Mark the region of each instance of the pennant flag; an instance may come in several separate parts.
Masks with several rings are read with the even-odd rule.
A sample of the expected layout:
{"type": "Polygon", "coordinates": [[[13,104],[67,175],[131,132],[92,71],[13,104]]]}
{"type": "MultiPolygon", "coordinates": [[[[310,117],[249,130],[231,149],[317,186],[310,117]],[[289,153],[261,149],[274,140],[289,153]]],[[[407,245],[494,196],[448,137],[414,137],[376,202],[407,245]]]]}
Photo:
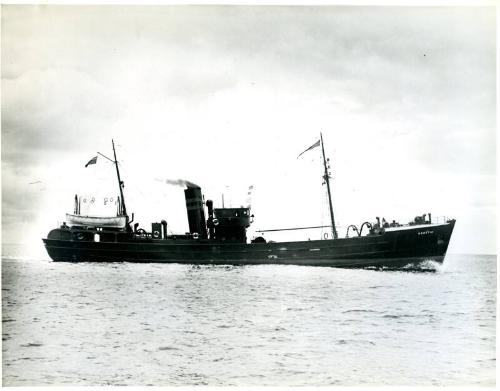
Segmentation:
{"type": "Polygon", "coordinates": [[[308,151],[313,149],[319,146],[320,144],[320,140],[318,140],[318,141],[304,151],[300,154],[299,155],[297,158],[297,159],[303,154],[308,151]]]}
{"type": "Polygon", "coordinates": [[[97,158],[97,156],[93,157],[85,166],[86,167],[92,164],[96,164],[97,158]]]}

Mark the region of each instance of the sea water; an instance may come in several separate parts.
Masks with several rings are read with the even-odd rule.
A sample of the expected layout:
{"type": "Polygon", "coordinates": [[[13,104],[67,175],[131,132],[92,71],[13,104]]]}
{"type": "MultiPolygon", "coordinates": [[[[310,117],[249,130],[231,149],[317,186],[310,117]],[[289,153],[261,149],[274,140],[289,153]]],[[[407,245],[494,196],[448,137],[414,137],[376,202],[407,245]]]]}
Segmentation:
{"type": "Polygon", "coordinates": [[[495,385],[496,289],[496,256],[448,255],[443,265],[429,263],[405,270],[372,270],[273,265],[241,266],[201,266],[170,264],[87,264],[56,263],[46,260],[2,259],[3,386],[55,385],[178,385],[243,386],[404,385],[495,385]]]}

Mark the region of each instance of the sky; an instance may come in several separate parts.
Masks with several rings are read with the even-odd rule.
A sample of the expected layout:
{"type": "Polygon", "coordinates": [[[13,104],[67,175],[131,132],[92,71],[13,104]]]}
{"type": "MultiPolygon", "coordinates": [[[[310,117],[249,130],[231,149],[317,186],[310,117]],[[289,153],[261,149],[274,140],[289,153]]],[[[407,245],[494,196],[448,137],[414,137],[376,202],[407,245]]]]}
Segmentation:
{"type": "MultiPolygon", "coordinates": [[[[122,6],[2,5],[1,23],[1,88],[2,239],[4,256],[11,244],[19,244],[27,255],[44,253],[41,239],[73,210],[74,194],[101,199],[119,194],[111,164],[100,156],[95,166],[83,167],[98,151],[112,158],[111,140],[114,139],[125,187],[127,209],[146,230],[153,221],[167,220],[170,232],[186,232],[188,227],[182,187],[168,185],[166,180],[185,179],[200,185],[205,196],[220,208],[223,194],[226,206],[244,205],[249,185],[253,187],[251,206],[255,219],[248,236],[256,235],[255,230],[329,224],[319,147],[297,158],[298,154],[318,140],[321,131],[332,172],[332,199],[340,237],[348,225],[375,220],[376,216],[405,223],[424,213],[458,219],[449,249],[452,253],[496,253],[496,24],[494,7],[286,6],[122,6]]],[[[329,229],[265,234],[271,240],[319,238],[329,229]]]]}

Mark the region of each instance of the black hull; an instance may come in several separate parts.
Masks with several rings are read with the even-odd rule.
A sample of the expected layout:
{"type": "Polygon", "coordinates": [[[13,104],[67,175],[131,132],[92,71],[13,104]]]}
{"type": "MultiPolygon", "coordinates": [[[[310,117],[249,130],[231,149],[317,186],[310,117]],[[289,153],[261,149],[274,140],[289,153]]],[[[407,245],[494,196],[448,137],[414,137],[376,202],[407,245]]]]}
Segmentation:
{"type": "Polygon", "coordinates": [[[48,239],[43,239],[49,255],[54,261],[69,262],[144,262],[231,265],[276,264],[343,267],[394,266],[401,266],[425,260],[440,262],[444,260],[455,222],[454,220],[447,223],[438,225],[424,225],[387,230],[384,234],[340,239],[292,242],[256,243],[251,244],[189,239],[156,239],[142,240],[131,237],[129,241],[115,242],[101,242],[60,239],[57,230],[51,232],[48,239]]]}

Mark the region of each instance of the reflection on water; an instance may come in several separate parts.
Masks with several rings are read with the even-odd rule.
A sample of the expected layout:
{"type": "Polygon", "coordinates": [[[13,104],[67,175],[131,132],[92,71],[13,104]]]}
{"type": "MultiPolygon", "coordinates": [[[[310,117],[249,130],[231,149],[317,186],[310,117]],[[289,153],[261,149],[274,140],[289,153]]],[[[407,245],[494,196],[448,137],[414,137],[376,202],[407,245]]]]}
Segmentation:
{"type": "Polygon", "coordinates": [[[36,260],[4,260],[2,266],[3,350],[3,382],[4,386],[21,385],[257,385],[495,385],[496,257],[480,256],[448,256],[443,265],[429,263],[394,271],[272,265],[244,266],[195,266],[151,264],[67,264],[36,260]]]}

